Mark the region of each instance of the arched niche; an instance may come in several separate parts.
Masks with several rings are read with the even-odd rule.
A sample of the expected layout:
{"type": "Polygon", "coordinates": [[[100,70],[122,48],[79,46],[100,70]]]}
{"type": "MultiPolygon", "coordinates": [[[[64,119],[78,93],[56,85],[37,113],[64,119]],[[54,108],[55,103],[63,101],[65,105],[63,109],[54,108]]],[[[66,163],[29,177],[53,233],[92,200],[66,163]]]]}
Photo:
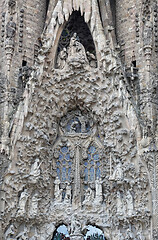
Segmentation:
{"type": "Polygon", "coordinates": [[[70,16],[69,20],[66,24],[62,31],[61,35],[59,39],[56,55],[55,68],[59,68],[58,63],[58,57],[62,50],[64,49],[68,50],[71,38],[73,37],[74,33],[78,34],[77,35],[77,41],[78,41],[84,46],[87,57],[90,62],[91,57],[92,58],[94,59],[93,66],[93,67],[97,67],[96,51],[94,42],[89,28],[87,24],[85,23],[84,18],[81,14],[80,11],[73,11],[72,15],[70,16]]]}
{"type": "Polygon", "coordinates": [[[102,230],[101,229],[97,227],[92,225],[88,225],[86,229],[87,231],[85,236],[84,237],[85,240],[106,240],[106,239],[102,230]]]}
{"type": "Polygon", "coordinates": [[[65,239],[66,240],[70,240],[70,237],[68,231],[67,226],[63,224],[61,224],[61,225],[57,227],[56,231],[54,233],[52,240],[60,240],[65,239]]]}

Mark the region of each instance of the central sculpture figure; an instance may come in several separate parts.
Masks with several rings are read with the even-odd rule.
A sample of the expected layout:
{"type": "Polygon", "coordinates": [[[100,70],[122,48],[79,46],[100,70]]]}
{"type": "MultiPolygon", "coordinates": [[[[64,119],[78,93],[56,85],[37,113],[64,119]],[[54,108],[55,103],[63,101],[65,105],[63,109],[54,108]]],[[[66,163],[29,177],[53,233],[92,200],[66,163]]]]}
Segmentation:
{"type": "Polygon", "coordinates": [[[85,49],[83,45],[79,42],[79,37],[78,39],[77,32],[76,34],[75,32],[71,38],[69,47],[68,47],[66,51],[65,47],[60,53],[57,60],[58,67],[61,69],[68,68],[66,67],[73,69],[78,69],[83,67],[88,64],[89,66],[89,62],[87,58],[85,49]]]}

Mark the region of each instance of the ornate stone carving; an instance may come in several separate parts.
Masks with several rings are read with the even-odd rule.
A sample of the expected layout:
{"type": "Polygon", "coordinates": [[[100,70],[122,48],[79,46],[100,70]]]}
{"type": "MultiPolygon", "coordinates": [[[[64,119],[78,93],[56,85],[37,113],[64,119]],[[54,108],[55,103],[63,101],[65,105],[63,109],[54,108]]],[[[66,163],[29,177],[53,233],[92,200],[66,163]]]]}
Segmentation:
{"type": "Polygon", "coordinates": [[[76,214],[72,217],[71,224],[71,235],[76,235],[81,234],[81,224],[79,220],[77,219],[77,215],[76,214]]]}
{"type": "Polygon", "coordinates": [[[13,40],[15,36],[16,30],[16,25],[14,21],[13,22],[13,17],[11,17],[9,22],[7,23],[6,28],[6,38],[9,40],[13,40]]]}
{"type": "Polygon", "coordinates": [[[30,204],[29,215],[32,219],[32,217],[36,217],[36,216],[38,212],[38,202],[40,199],[38,193],[34,193],[34,194],[31,199],[30,204]]]}
{"type": "Polygon", "coordinates": [[[58,202],[60,203],[62,200],[62,189],[60,189],[60,181],[58,177],[55,179],[54,185],[55,185],[54,191],[56,192],[54,194],[55,198],[55,202],[59,203],[58,202]]]}
{"type": "Polygon", "coordinates": [[[28,233],[28,229],[25,227],[23,231],[19,233],[16,237],[16,240],[29,240],[28,233]]]}
{"type": "Polygon", "coordinates": [[[71,204],[72,196],[72,192],[71,194],[72,191],[70,183],[68,182],[66,186],[66,191],[64,201],[64,203],[69,204],[71,204]]]}
{"type": "Polygon", "coordinates": [[[95,182],[95,192],[96,190],[95,198],[95,202],[94,200],[95,204],[101,204],[103,199],[102,188],[102,181],[100,179],[96,179],[95,182]]]}
{"type": "Polygon", "coordinates": [[[120,161],[115,168],[113,173],[112,176],[110,176],[109,180],[121,182],[123,181],[123,171],[122,164],[120,161]]]}
{"type": "Polygon", "coordinates": [[[117,213],[118,215],[123,216],[125,213],[124,204],[123,203],[123,199],[121,195],[120,191],[117,191],[117,213]]]}
{"type": "MultiPolygon", "coordinates": [[[[10,226],[12,220],[17,228],[8,237],[17,235],[19,239],[30,239],[51,240],[56,227],[63,223],[70,227],[71,239],[83,239],[82,231],[87,224],[98,225],[104,232],[107,239],[140,239],[144,236],[150,240],[150,213],[148,209],[151,204],[150,199],[148,172],[145,166],[146,162],[152,176],[154,161],[140,159],[139,152],[138,136],[135,136],[133,129],[139,129],[135,114],[129,100],[130,97],[124,86],[125,79],[112,44],[106,39],[100,18],[97,0],[92,0],[90,5],[89,12],[85,12],[84,16],[89,23],[90,30],[94,39],[97,52],[98,64],[96,69],[96,59],[94,51],[89,52],[76,34],[70,36],[70,41],[59,52],[57,60],[57,68],[54,68],[54,53],[56,37],[60,31],[59,26],[64,20],[65,12],[63,5],[65,1],[57,3],[52,13],[52,17],[43,35],[44,44],[40,50],[34,70],[26,83],[23,99],[19,105],[11,130],[11,169],[15,170],[6,174],[4,184],[7,199],[4,214],[5,226],[10,226]],[[23,228],[24,224],[27,228],[26,234],[23,228]],[[19,208],[17,213],[17,204],[19,208]]],[[[76,8],[73,0],[70,12],[76,8]]],[[[11,36],[15,37],[14,28],[11,36]]],[[[79,1],[78,6],[82,6],[79,1]]]]}
{"type": "Polygon", "coordinates": [[[19,200],[19,209],[17,215],[19,216],[23,216],[26,212],[26,204],[29,196],[26,188],[21,194],[19,200]]]}
{"type": "Polygon", "coordinates": [[[11,224],[5,233],[5,238],[6,240],[10,240],[14,237],[15,233],[15,229],[14,225],[11,224]]]}
{"type": "Polygon", "coordinates": [[[41,164],[39,159],[37,158],[36,158],[34,163],[32,164],[29,176],[29,181],[33,183],[37,183],[38,180],[40,176],[40,166],[41,164]]]}
{"type": "Polygon", "coordinates": [[[126,196],[127,209],[127,213],[130,217],[131,216],[134,214],[134,208],[133,197],[128,189],[126,196]]]}
{"type": "Polygon", "coordinates": [[[85,194],[85,198],[83,202],[83,205],[87,205],[88,206],[93,204],[94,198],[94,192],[89,186],[87,190],[86,188],[85,194]]]}

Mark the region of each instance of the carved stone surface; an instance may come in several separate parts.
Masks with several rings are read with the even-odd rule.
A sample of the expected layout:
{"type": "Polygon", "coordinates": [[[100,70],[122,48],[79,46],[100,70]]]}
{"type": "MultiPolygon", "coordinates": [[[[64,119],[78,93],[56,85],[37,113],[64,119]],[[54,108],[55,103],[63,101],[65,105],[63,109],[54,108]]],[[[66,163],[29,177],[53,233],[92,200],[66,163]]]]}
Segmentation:
{"type": "MultiPolygon", "coordinates": [[[[157,126],[153,114],[147,92],[138,93],[142,86],[142,82],[148,81],[143,90],[148,92],[151,87],[150,75],[152,60],[152,39],[153,30],[149,12],[143,21],[143,26],[137,39],[142,35],[141,50],[146,68],[137,74],[134,60],[132,61],[130,70],[128,75],[120,60],[118,52],[119,47],[115,45],[113,27],[110,25],[108,3],[100,5],[100,1],[94,0],[80,1],[61,0],[54,2],[50,1],[47,21],[40,40],[41,45],[33,67],[24,66],[17,71],[22,84],[21,97],[14,115],[11,119],[6,121],[2,142],[2,158],[0,170],[3,174],[1,181],[0,198],[1,213],[0,228],[4,240],[19,239],[27,239],[52,240],[59,226],[66,225],[70,239],[78,240],[85,239],[86,231],[89,225],[98,227],[103,233],[107,240],[127,239],[140,240],[151,240],[157,238],[158,207],[157,180],[157,169],[158,163],[155,130],[157,126]],[[105,13],[104,19],[102,14],[103,8],[105,13]],[[145,80],[141,77],[144,73],[145,80]],[[7,140],[11,144],[6,144],[7,140]]],[[[20,21],[18,25],[10,18],[5,29],[7,63],[9,74],[7,74],[7,96],[10,86],[10,77],[12,73],[12,59],[17,59],[16,51],[18,39],[15,32],[24,27],[17,27],[24,23],[24,10],[20,9],[20,21]]],[[[4,107],[4,116],[8,116],[9,102],[4,107]]],[[[17,8],[13,1],[8,5],[12,8],[17,8]]],[[[156,87],[153,82],[152,88],[156,95],[156,87]]],[[[23,55],[26,60],[27,51],[23,51],[23,55]]],[[[11,10],[10,15],[16,17],[11,10]]],[[[156,105],[154,109],[156,113],[156,105]]]]}

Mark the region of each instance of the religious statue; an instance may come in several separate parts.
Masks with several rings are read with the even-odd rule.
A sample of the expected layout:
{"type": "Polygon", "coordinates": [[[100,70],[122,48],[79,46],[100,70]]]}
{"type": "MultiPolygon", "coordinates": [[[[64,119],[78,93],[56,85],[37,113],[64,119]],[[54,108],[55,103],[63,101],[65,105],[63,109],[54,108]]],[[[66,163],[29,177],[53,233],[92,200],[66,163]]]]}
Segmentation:
{"type": "Polygon", "coordinates": [[[29,215],[32,217],[37,215],[38,209],[38,202],[39,200],[38,193],[35,193],[32,198],[31,201],[30,211],[29,215]]]}
{"type": "Polygon", "coordinates": [[[71,201],[71,186],[69,182],[68,181],[66,188],[66,192],[64,200],[65,203],[69,203],[70,205],[71,201]]]}
{"type": "Polygon", "coordinates": [[[132,215],[134,211],[134,206],[133,197],[130,192],[131,191],[127,191],[126,197],[127,209],[127,213],[129,216],[133,216],[132,215]]]}
{"type": "Polygon", "coordinates": [[[29,194],[28,196],[27,189],[26,189],[21,193],[19,201],[19,206],[18,215],[24,215],[26,211],[25,209],[28,198],[29,194]]]}
{"type": "Polygon", "coordinates": [[[80,122],[81,126],[81,133],[86,133],[87,131],[86,127],[87,121],[86,117],[80,114],[80,116],[78,118],[80,122]]]}
{"type": "Polygon", "coordinates": [[[60,52],[58,56],[57,63],[57,67],[61,69],[63,69],[65,67],[66,61],[68,55],[67,50],[66,48],[63,48],[60,52]]]}
{"type": "Polygon", "coordinates": [[[97,66],[97,64],[96,61],[97,63],[96,58],[94,55],[95,54],[93,54],[88,51],[86,52],[89,63],[92,68],[96,68],[97,66]]]}
{"type": "Polygon", "coordinates": [[[122,216],[123,214],[124,216],[124,207],[121,195],[120,191],[117,191],[117,214],[122,216]]]}
{"type": "Polygon", "coordinates": [[[6,28],[6,38],[10,40],[13,40],[15,36],[16,29],[16,25],[14,21],[13,23],[13,17],[10,17],[10,21],[7,23],[6,28]]]}
{"type": "Polygon", "coordinates": [[[74,120],[71,125],[70,132],[71,133],[77,133],[80,127],[79,121],[75,120],[74,120]]]}
{"type": "Polygon", "coordinates": [[[84,46],[79,42],[78,38],[76,33],[74,33],[70,41],[70,44],[68,48],[68,56],[67,61],[66,61],[69,66],[69,67],[76,68],[80,68],[82,67],[86,64],[88,64],[88,60],[86,54],[84,46]]]}
{"type": "Polygon", "coordinates": [[[144,27],[144,37],[143,35],[144,39],[144,45],[152,45],[152,22],[149,20],[147,20],[144,27]]]}
{"type": "Polygon", "coordinates": [[[102,181],[98,179],[96,179],[95,182],[96,194],[95,199],[95,203],[98,204],[102,203],[103,199],[102,188],[102,181]]]}
{"type": "Polygon", "coordinates": [[[83,205],[91,205],[93,203],[94,197],[94,192],[93,191],[89,186],[85,193],[85,198],[83,202],[83,205]]]}
{"type": "Polygon", "coordinates": [[[64,190],[60,189],[60,180],[57,176],[54,182],[55,186],[54,193],[56,203],[57,202],[62,202],[62,191],[64,190]]]}
{"type": "Polygon", "coordinates": [[[123,173],[122,164],[120,161],[115,168],[113,173],[111,177],[108,179],[114,181],[119,181],[119,182],[123,180],[123,173]]]}
{"type": "Polygon", "coordinates": [[[36,183],[40,175],[40,168],[41,162],[39,165],[39,159],[37,158],[34,163],[33,163],[31,167],[30,174],[29,173],[30,177],[31,182],[36,183]]]}

